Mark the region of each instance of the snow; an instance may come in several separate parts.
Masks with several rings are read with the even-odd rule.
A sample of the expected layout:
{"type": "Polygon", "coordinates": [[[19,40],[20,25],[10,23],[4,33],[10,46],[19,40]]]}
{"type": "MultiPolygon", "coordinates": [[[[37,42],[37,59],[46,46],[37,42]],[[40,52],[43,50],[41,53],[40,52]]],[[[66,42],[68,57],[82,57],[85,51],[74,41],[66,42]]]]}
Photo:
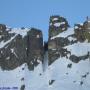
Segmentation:
{"type": "Polygon", "coordinates": [[[67,28],[62,28],[62,30],[65,30],[67,28]]]}
{"type": "Polygon", "coordinates": [[[48,76],[49,72],[45,71],[47,72],[43,72],[42,63],[41,63],[33,70],[35,71],[29,71],[27,64],[24,64],[17,68],[13,70],[9,71],[2,71],[0,68],[0,87],[9,87],[12,89],[10,90],[14,90],[14,89],[11,88],[16,87],[19,88],[15,90],[19,90],[20,90],[21,85],[25,85],[25,90],[48,90],[48,76]],[[24,80],[23,81],[20,79],[24,78],[24,80]],[[21,69],[24,68],[24,70],[21,69]]]}
{"type": "Polygon", "coordinates": [[[11,87],[16,87],[20,90],[21,85],[25,85],[25,90],[60,90],[58,89],[63,90],[73,90],[71,89],[76,90],[89,90],[90,88],[90,75],[88,74],[86,78],[82,78],[82,76],[88,73],[90,73],[90,61],[88,59],[85,61],[81,61],[78,63],[77,64],[72,62],[68,59],[64,58],[60,58],[58,59],[51,65],[47,67],[46,66],[46,71],[45,69],[43,73],[42,63],[39,64],[34,70],[35,71],[29,71],[27,66],[28,65],[24,64],[17,68],[11,71],[4,71],[0,70],[0,86],[3,87],[8,87],[6,86],[13,88],[11,87]],[[49,85],[49,81],[52,81],[50,80],[55,80],[55,82],[51,85],[49,85]],[[68,63],[69,64],[72,64],[72,67],[71,68],[67,68],[68,63]],[[83,85],[81,87],[80,82],[83,81],[83,85]],[[22,78],[24,78],[24,81],[21,81],[22,78]],[[21,69],[24,68],[24,70],[21,69]]]}
{"type": "Polygon", "coordinates": [[[2,48],[7,44],[11,42],[17,35],[16,35],[12,37],[11,38],[11,39],[5,42],[3,41],[0,42],[0,48],[2,48]]]}
{"type": "Polygon", "coordinates": [[[83,43],[77,42],[79,43],[72,44],[74,45],[69,45],[63,48],[67,48],[68,51],[72,51],[71,52],[72,55],[81,56],[86,55],[89,51],[90,53],[90,43],[85,42],[83,43]]]}
{"type": "Polygon", "coordinates": [[[90,72],[90,61],[88,60],[79,62],[78,64],[73,63],[65,58],[60,58],[57,60],[50,66],[48,68],[45,72],[42,72],[42,65],[40,64],[36,67],[34,71],[29,71],[26,65],[24,64],[16,69],[11,71],[1,71],[0,69],[0,86],[7,87],[7,86],[12,88],[13,87],[18,87],[18,90],[20,90],[21,85],[25,85],[25,90],[59,90],[57,89],[66,90],[73,90],[71,89],[77,90],[81,90],[81,89],[85,90],[89,90],[90,86],[90,81],[89,83],[90,77],[90,75],[87,76],[85,80],[85,78],[81,78],[81,76],[87,74],[85,73],[90,72]],[[55,80],[55,81],[52,85],[48,85],[48,81],[50,80],[55,80]],[[67,68],[67,66],[70,62],[72,64],[72,68],[67,68]],[[83,81],[84,82],[83,86],[80,85],[80,81],[83,81]],[[21,77],[22,78],[24,77],[25,80],[23,81],[21,81],[21,77]],[[26,69],[22,70],[23,66],[26,69]],[[41,73],[41,77],[40,75],[41,73]],[[67,73],[69,74],[66,74],[67,73]],[[10,77],[11,76],[13,77],[10,77]]]}
{"type": "MultiPolygon", "coordinates": [[[[77,64],[64,57],[62,58],[58,58],[60,59],[55,60],[55,62],[51,64],[48,68],[49,76],[49,80],[52,81],[50,80],[55,80],[53,84],[49,86],[49,90],[60,90],[58,89],[63,90],[89,90],[90,88],[90,59],[82,60],[78,63],[77,64]],[[67,67],[69,63],[70,64],[73,66],[71,68],[67,67]]],[[[71,45],[65,46],[64,48],[71,52],[71,55],[80,56],[87,55],[88,53],[89,51],[90,53],[90,42],[89,44],[87,39],[86,41],[82,43],[78,42],[71,45]]],[[[68,28],[68,30],[64,31],[61,33],[51,38],[52,39],[54,39],[58,37],[62,37],[67,38],[67,36],[69,40],[72,41],[72,40],[74,41],[77,39],[70,36],[68,36],[74,34],[74,29],[72,28],[68,28]]]]}
{"type": "Polygon", "coordinates": [[[11,52],[14,53],[14,49],[11,49],[11,52]]]}
{"type": "Polygon", "coordinates": [[[18,58],[17,54],[15,52],[13,47],[11,50],[11,52],[18,58]]]}
{"type": "Polygon", "coordinates": [[[11,57],[7,57],[6,60],[9,60],[10,58],[11,57]]]}
{"type": "MultiPolygon", "coordinates": [[[[19,28],[14,28],[10,30],[10,28],[8,26],[6,30],[9,32],[7,33],[15,33],[15,36],[11,37],[11,39],[5,42],[3,41],[0,42],[0,48],[2,48],[7,44],[11,42],[18,34],[22,35],[23,38],[26,34],[27,36],[27,32],[31,29],[27,28],[23,29],[19,28]]],[[[0,39],[2,37],[0,34],[0,39]]]]}
{"type": "Polygon", "coordinates": [[[61,25],[60,22],[56,22],[58,23],[54,23],[54,26],[59,27],[61,25]]]}
{"type": "MultiPolygon", "coordinates": [[[[14,90],[14,89],[11,88],[15,87],[19,88],[15,90],[21,90],[20,89],[20,85],[21,86],[23,82],[21,82],[21,78],[25,76],[25,71],[22,70],[22,68],[26,66],[25,65],[24,63],[23,65],[19,67],[14,70],[10,71],[2,71],[0,68],[0,87],[10,87],[11,89],[9,90],[14,90]]],[[[7,90],[6,88],[5,90],[7,90]]],[[[2,90],[2,89],[1,88],[1,90],[2,90]]]]}
{"type": "Polygon", "coordinates": [[[26,79],[25,80],[26,90],[48,90],[48,82],[46,76],[46,74],[42,72],[42,66],[40,63],[39,66],[35,68],[35,70],[31,72],[31,71],[26,70],[26,74],[25,75],[26,79]],[[41,75],[40,76],[40,74],[41,74],[41,75]]]}
{"type": "MultiPolygon", "coordinates": [[[[21,85],[25,85],[25,87],[26,89],[24,90],[39,90],[39,88],[42,88],[41,90],[43,89],[44,83],[46,83],[42,81],[46,79],[42,77],[44,76],[43,75],[41,76],[40,77],[40,73],[42,73],[42,69],[40,64],[33,72],[28,70],[27,66],[24,64],[22,65],[16,69],[11,71],[2,71],[0,68],[0,87],[10,87],[11,88],[15,87],[19,88],[15,90],[20,90],[21,85]],[[24,80],[26,81],[21,81],[22,78],[26,79],[24,80]],[[23,71],[22,68],[25,68],[23,71]],[[37,81],[39,82],[36,82],[37,81]]],[[[12,88],[11,90],[13,90],[12,88]]]]}
{"type": "Polygon", "coordinates": [[[28,28],[23,29],[19,28],[14,28],[8,33],[14,33],[22,35],[22,37],[24,37],[30,29],[28,28]]]}
{"type": "Polygon", "coordinates": [[[89,76],[88,74],[86,78],[82,78],[81,76],[87,74],[85,73],[90,72],[90,61],[88,60],[79,62],[78,64],[73,63],[69,60],[68,60],[65,58],[60,58],[54,62],[49,68],[49,73],[51,76],[51,80],[55,80],[55,81],[51,86],[49,89],[50,90],[60,90],[58,89],[65,90],[73,90],[71,89],[76,90],[89,90],[90,86],[90,80],[89,82],[90,78],[90,74],[89,76]],[[67,65],[71,63],[72,64],[72,68],[67,68],[67,65]],[[83,81],[83,85],[81,87],[80,82],[83,81]]]}
{"type": "Polygon", "coordinates": [[[83,25],[83,23],[77,23],[80,24],[82,27],[83,25]]]}
{"type": "Polygon", "coordinates": [[[65,31],[64,31],[61,33],[51,38],[52,39],[54,39],[58,37],[64,37],[65,38],[70,35],[74,34],[74,32],[73,28],[69,28],[65,31]]]}
{"type": "Polygon", "coordinates": [[[88,20],[88,23],[90,23],[90,20],[88,20]]]}
{"type": "Polygon", "coordinates": [[[58,22],[54,23],[54,26],[58,27],[62,25],[63,24],[65,24],[65,22],[58,22]]]}
{"type": "Polygon", "coordinates": [[[78,29],[78,26],[75,26],[75,29],[78,29]]]}
{"type": "Polygon", "coordinates": [[[37,38],[40,38],[40,35],[37,35],[37,38]]]}
{"type": "Polygon", "coordinates": [[[68,36],[68,40],[71,41],[75,41],[76,39],[77,38],[69,37],[68,36]]]}
{"type": "Polygon", "coordinates": [[[53,18],[52,22],[53,21],[57,21],[59,19],[57,18],[53,18]]]}
{"type": "Polygon", "coordinates": [[[50,26],[52,26],[52,23],[50,23],[50,26]]]}

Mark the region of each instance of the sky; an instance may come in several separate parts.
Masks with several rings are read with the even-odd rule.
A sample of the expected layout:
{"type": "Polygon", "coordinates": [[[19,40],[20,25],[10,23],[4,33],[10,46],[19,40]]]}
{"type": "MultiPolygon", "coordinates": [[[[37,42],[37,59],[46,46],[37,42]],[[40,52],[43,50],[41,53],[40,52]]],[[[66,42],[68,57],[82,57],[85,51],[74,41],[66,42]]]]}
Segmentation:
{"type": "Polygon", "coordinates": [[[24,27],[34,27],[38,29],[42,30],[44,36],[44,40],[47,40],[48,38],[49,21],[50,16],[55,15],[59,15],[64,17],[67,18],[68,22],[72,28],[75,23],[80,23],[85,21],[87,16],[90,16],[90,0],[0,0],[0,23],[8,25],[8,26],[13,28],[24,27]]]}

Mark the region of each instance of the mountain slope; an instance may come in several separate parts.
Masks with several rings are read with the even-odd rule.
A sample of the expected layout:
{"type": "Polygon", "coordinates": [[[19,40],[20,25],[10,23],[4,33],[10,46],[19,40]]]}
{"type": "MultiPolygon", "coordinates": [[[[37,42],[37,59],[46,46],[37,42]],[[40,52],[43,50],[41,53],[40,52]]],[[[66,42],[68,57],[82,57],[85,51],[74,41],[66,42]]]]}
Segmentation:
{"type": "Polygon", "coordinates": [[[90,30],[89,25],[90,25],[89,21],[84,21],[87,23],[79,24],[75,24],[74,28],[71,28],[67,26],[67,27],[64,31],[62,25],[64,25],[65,26],[63,22],[65,22],[68,20],[60,21],[62,19],[59,19],[64,17],[54,16],[56,17],[52,16],[51,19],[52,19],[50,23],[55,23],[51,25],[49,27],[50,33],[48,51],[49,65],[48,70],[49,68],[50,79],[49,83],[50,85],[50,89],[48,90],[60,90],[58,89],[65,90],[73,90],[71,89],[78,90],[89,90],[90,86],[90,40],[90,30]],[[58,26],[54,24],[58,22],[59,24],[58,26]]]}
{"type": "MultiPolygon", "coordinates": [[[[33,28],[22,28],[18,29],[8,28],[8,27],[4,25],[0,25],[0,88],[9,88],[19,90],[68,90],[89,90],[90,88],[90,31],[89,24],[90,26],[90,21],[86,21],[82,24],[75,24],[74,28],[70,28],[70,27],[67,21],[64,17],[58,16],[52,16],[50,17],[49,28],[48,50],[45,50],[43,44],[43,36],[41,31],[37,29],[33,28]]],[[[46,45],[45,48],[47,48],[46,45]]]]}

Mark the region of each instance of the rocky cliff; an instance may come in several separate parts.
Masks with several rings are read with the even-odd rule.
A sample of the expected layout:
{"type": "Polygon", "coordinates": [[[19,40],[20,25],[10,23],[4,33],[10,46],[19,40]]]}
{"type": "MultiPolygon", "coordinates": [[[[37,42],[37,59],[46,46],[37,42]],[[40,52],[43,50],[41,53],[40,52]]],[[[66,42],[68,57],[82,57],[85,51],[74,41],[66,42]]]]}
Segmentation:
{"type": "Polygon", "coordinates": [[[81,60],[85,60],[89,58],[90,49],[88,49],[86,53],[85,52],[84,55],[82,50],[82,55],[77,54],[79,51],[78,50],[80,50],[80,48],[84,46],[83,50],[85,48],[90,48],[89,44],[90,40],[90,21],[86,20],[83,24],[76,24],[75,23],[74,28],[70,28],[68,23],[66,19],[63,17],[57,16],[53,16],[50,18],[49,33],[48,49],[48,52],[49,64],[53,63],[55,60],[61,57],[61,58],[63,57],[67,57],[65,58],[69,59],[74,62],[77,63],[81,60]],[[77,52],[73,53],[75,49],[75,51],[77,52]],[[77,51],[77,47],[78,49],[77,51]]]}
{"type": "Polygon", "coordinates": [[[43,57],[43,36],[41,31],[37,29],[33,28],[29,29],[30,28],[10,28],[5,25],[1,24],[0,25],[0,65],[3,70],[12,70],[25,63],[27,63],[28,67],[30,70],[34,70],[34,67],[38,65],[41,61],[42,63],[43,57]]]}

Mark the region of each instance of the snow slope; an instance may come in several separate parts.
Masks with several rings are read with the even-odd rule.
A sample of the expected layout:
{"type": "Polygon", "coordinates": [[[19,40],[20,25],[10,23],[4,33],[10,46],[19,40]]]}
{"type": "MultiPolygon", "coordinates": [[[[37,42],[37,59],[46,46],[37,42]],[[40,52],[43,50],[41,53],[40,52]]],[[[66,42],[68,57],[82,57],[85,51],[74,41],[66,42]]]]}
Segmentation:
{"type": "MultiPolygon", "coordinates": [[[[50,73],[43,72],[42,65],[43,64],[40,64],[36,67],[34,71],[29,71],[29,70],[26,64],[24,64],[22,65],[16,69],[11,71],[4,71],[0,70],[0,86],[1,90],[3,90],[3,86],[5,88],[8,88],[9,86],[10,90],[14,90],[13,88],[16,87],[18,88],[16,89],[15,90],[20,90],[21,86],[24,85],[25,85],[25,90],[48,90],[48,78],[47,74],[48,74],[50,73]],[[24,68],[24,70],[21,69],[24,68]],[[21,79],[24,78],[24,80],[21,79]]],[[[4,89],[6,90],[8,89],[4,89]]]]}
{"type": "MultiPolygon", "coordinates": [[[[42,69],[42,64],[40,64],[36,67],[34,71],[29,71],[26,64],[24,64],[16,69],[12,71],[1,71],[0,69],[0,87],[9,87],[11,88],[16,87],[19,88],[15,90],[20,90],[21,85],[25,85],[25,90],[60,90],[58,89],[65,90],[73,90],[71,89],[78,90],[89,90],[90,88],[90,62],[89,60],[78,62],[80,63],[76,64],[65,58],[60,58],[54,62],[51,66],[50,65],[44,73],[42,69]],[[55,82],[51,85],[49,85],[49,81],[51,80],[55,80],[55,82]],[[70,68],[67,67],[68,64],[72,64],[72,67],[70,68]],[[24,81],[20,80],[23,78],[24,78],[24,81]],[[81,82],[83,82],[83,85],[81,85],[81,82]],[[21,69],[24,68],[24,70],[21,69]],[[86,76],[86,77],[83,76],[87,75],[86,76]]],[[[15,89],[10,89],[13,90],[15,89]]]]}
{"type": "Polygon", "coordinates": [[[49,90],[60,90],[58,89],[63,90],[73,90],[71,89],[76,90],[89,90],[90,88],[90,73],[89,75],[90,71],[90,62],[89,60],[83,61],[81,61],[77,64],[74,63],[69,60],[68,60],[65,58],[61,58],[57,60],[49,67],[49,72],[51,73],[49,73],[51,76],[51,80],[55,80],[55,81],[51,86],[49,90]],[[72,64],[72,67],[70,68],[66,67],[69,65],[67,64],[72,64]]]}

